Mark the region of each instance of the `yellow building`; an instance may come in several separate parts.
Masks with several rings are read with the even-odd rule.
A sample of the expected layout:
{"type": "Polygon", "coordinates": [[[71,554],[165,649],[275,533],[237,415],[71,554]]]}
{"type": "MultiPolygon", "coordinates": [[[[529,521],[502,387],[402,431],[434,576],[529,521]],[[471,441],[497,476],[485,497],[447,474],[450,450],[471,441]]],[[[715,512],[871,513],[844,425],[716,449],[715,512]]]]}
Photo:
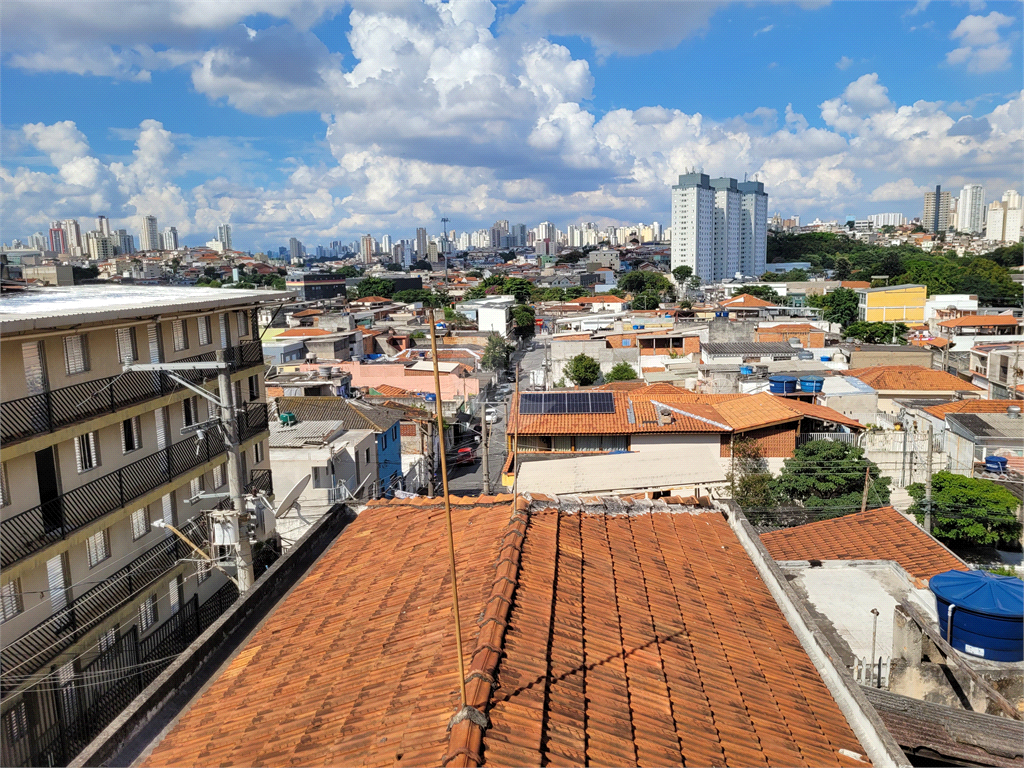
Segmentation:
{"type": "Polygon", "coordinates": [[[920,322],[924,320],[924,308],[928,289],[922,285],[908,285],[861,289],[857,289],[858,299],[858,320],[870,322],[920,322]]]}

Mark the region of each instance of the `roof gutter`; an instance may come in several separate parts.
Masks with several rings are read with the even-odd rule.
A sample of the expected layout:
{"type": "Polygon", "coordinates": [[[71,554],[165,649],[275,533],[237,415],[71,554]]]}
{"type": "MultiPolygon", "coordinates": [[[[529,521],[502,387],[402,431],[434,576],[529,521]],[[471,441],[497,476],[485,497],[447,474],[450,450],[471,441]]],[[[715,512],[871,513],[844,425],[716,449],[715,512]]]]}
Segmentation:
{"type": "Polygon", "coordinates": [[[775,601],[817,670],[873,765],[879,768],[909,768],[910,764],[900,746],[887,729],[883,721],[856,684],[827,639],[801,604],[782,572],[738,506],[732,500],[722,500],[728,508],[727,519],[775,601]]]}

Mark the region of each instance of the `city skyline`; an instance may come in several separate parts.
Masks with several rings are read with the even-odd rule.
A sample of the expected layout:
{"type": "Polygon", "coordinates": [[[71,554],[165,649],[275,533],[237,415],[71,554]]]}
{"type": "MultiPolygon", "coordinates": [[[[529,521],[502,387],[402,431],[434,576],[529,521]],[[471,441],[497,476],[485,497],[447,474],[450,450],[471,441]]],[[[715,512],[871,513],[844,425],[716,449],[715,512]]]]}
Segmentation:
{"type": "Polygon", "coordinates": [[[855,19],[846,5],[653,5],[610,28],[590,19],[571,26],[568,5],[527,3],[500,8],[470,0],[434,6],[342,9],[297,4],[279,12],[242,4],[198,19],[173,2],[132,15],[74,12],[58,44],[32,28],[40,5],[4,4],[5,113],[2,240],[23,239],[57,220],[108,215],[114,227],[133,231],[144,214],[176,228],[181,242],[199,246],[229,221],[235,246],[249,251],[276,248],[294,237],[305,242],[356,241],[366,233],[409,239],[419,227],[440,235],[442,215],[460,232],[486,228],[497,217],[528,224],[550,219],[560,230],[587,220],[605,225],[670,220],[670,184],[686,170],[763,181],[770,196],[769,213],[836,220],[891,211],[919,217],[925,191],[978,184],[993,193],[1021,187],[1019,5],[1009,4],[859,3],[855,19]],[[679,88],[673,69],[712,58],[725,40],[748,52],[756,85],[729,79],[735,63],[724,62],[697,88],[679,88]],[[90,114],[85,97],[132,99],[119,113],[90,114]],[[40,95],[73,82],[84,97],[46,101],[40,95]],[[424,59],[397,46],[401,36],[421,42],[424,59]],[[910,54],[920,64],[911,71],[899,64],[910,54]],[[826,29],[827,46],[809,33],[826,29]]]}

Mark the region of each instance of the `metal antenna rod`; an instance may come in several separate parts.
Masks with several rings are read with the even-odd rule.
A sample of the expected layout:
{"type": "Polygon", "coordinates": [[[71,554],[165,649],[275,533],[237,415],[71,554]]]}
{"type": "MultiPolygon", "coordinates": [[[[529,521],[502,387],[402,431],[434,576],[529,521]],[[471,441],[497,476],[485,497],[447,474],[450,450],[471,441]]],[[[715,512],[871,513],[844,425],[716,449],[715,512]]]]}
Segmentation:
{"type": "Polygon", "coordinates": [[[436,416],[439,433],[439,445],[448,546],[453,607],[454,611],[456,644],[461,704],[462,709],[467,706],[467,701],[463,652],[456,572],[456,564],[450,500],[447,475],[441,392],[439,374],[436,338],[436,326],[433,308],[429,308],[430,335],[435,389],[436,416]]]}

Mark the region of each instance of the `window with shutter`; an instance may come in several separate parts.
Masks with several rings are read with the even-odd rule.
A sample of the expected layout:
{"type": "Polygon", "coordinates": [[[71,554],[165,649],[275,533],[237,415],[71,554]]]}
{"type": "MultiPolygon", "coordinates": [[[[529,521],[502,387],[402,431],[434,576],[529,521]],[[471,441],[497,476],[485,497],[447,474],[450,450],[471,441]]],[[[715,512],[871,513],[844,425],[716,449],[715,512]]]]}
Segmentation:
{"type": "Polygon", "coordinates": [[[135,340],[135,330],[133,327],[116,329],[116,337],[118,357],[120,363],[125,364],[129,364],[136,361],[138,358],[135,340]]]}
{"type": "Polygon", "coordinates": [[[214,488],[220,488],[224,483],[224,464],[219,464],[213,468],[213,484],[214,488]]]}
{"type": "Polygon", "coordinates": [[[138,540],[150,532],[150,523],[147,509],[143,508],[134,511],[131,516],[131,521],[133,541],[138,540]]]}
{"type": "Polygon", "coordinates": [[[97,447],[96,432],[89,432],[74,439],[77,464],[79,473],[83,473],[95,468],[99,465],[99,459],[97,447]]]}
{"type": "Polygon", "coordinates": [[[141,433],[139,417],[132,417],[134,418],[124,420],[121,425],[122,450],[125,455],[142,447],[140,437],[141,433]]]}
{"type": "Polygon", "coordinates": [[[86,337],[80,335],[64,337],[64,344],[66,371],[68,375],[74,375],[89,371],[86,337]]]}
{"type": "Polygon", "coordinates": [[[200,346],[205,346],[211,344],[212,339],[210,319],[210,316],[202,316],[198,318],[198,337],[200,346]]]}
{"type": "Polygon", "coordinates": [[[221,347],[225,349],[230,345],[230,338],[228,321],[226,313],[219,315],[219,320],[221,340],[221,347]]]}
{"type": "Polygon", "coordinates": [[[18,743],[28,735],[27,702],[23,699],[16,704],[7,712],[3,716],[3,730],[6,741],[10,744],[18,743]]]}
{"type": "Polygon", "coordinates": [[[56,673],[56,681],[60,696],[61,705],[64,711],[64,717],[69,721],[73,721],[77,713],[77,699],[74,684],[75,671],[74,670],[74,662],[72,661],[59,668],[56,673]]]}
{"type": "Polygon", "coordinates": [[[203,490],[203,476],[196,477],[198,478],[193,478],[190,482],[190,499],[195,499],[203,490]]]}
{"type": "Polygon", "coordinates": [[[250,402],[258,401],[260,396],[259,383],[258,376],[249,376],[248,380],[249,398],[250,402]]]}
{"type": "Polygon", "coordinates": [[[22,343],[22,353],[27,391],[29,395],[41,394],[46,391],[47,386],[43,353],[42,342],[36,341],[22,343]]]}
{"type": "Polygon", "coordinates": [[[119,625],[115,625],[100,636],[99,643],[99,649],[101,653],[113,647],[117,641],[119,625]]]}
{"type": "Polygon", "coordinates": [[[6,621],[21,613],[23,609],[20,578],[14,578],[3,585],[0,589],[0,621],[6,621]]]}
{"type": "Polygon", "coordinates": [[[0,507],[6,506],[11,503],[9,495],[9,487],[6,463],[0,464],[0,507]]]}
{"type": "Polygon", "coordinates": [[[263,461],[264,453],[263,444],[260,442],[256,442],[253,447],[254,464],[258,464],[263,461]]]}
{"type": "Polygon", "coordinates": [[[67,603],[64,561],[62,554],[47,561],[47,567],[48,589],[52,608],[55,612],[65,607],[67,603]]]}
{"type": "Polygon", "coordinates": [[[141,604],[139,610],[140,614],[139,622],[141,631],[147,631],[156,621],[156,595],[151,595],[141,604]]]}
{"type": "Polygon", "coordinates": [[[169,582],[168,586],[168,590],[170,605],[170,615],[173,615],[177,613],[179,609],[179,586],[178,579],[176,578],[169,582]]]}
{"type": "Polygon", "coordinates": [[[212,566],[210,562],[206,560],[200,559],[197,563],[196,574],[197,572],[197,583],[201,584],[207,580],[212,574],[212,566]]]}
{"type": "Polygon", "coordinates": [[[173,347],[175,351],[185,351],[188,347],[187,330],[184,320],[174,320],[172,323],[172,333],[173,347]]]}
{"type": "Polygon", "coordinates": [[[110,557],[110,549],[108,531],[109,530],[105,529],[89,537],[86,541],[87,551],[90,568],[94,567],[105,560],[110,557]]]}
{"type": "MultiPolygon", "coordinates": [[[[173,498],[171,494],[167,494],[162,497],[161,503],[162,507],[162,520],[168,525],[174,525],[173,508],[173,498]]],[[[170,530],[166,532],[170,535],[170,530]]]]}
{"type": "Polygon", "coordinates": [[[237,327],[237,333],[239,338],[247,336],[249,332],[248,325],[248,313],[244,310],[235,312],[237,327]]]}
{"type": "Polygon", "coordinates": [[[186,427],[195,424],[199,420],[198,415],[198,407],[197,396],[186,399],[182,401],[183,423],[186,427]]]}

